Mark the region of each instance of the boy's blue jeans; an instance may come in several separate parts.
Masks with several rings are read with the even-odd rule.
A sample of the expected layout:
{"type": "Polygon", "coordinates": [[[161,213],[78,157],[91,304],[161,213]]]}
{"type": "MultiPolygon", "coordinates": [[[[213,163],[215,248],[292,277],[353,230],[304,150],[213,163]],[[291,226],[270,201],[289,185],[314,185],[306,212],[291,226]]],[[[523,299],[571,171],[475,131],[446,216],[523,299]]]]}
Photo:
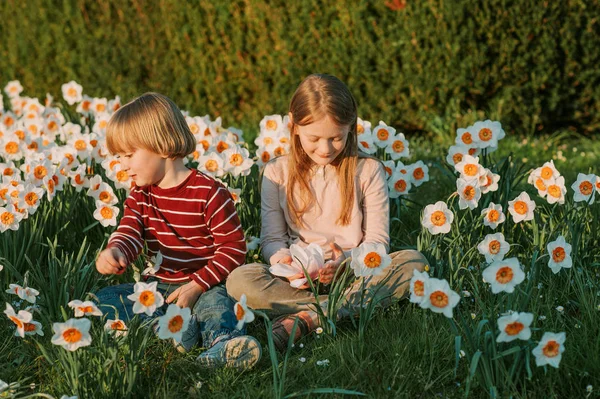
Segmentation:
{"type": "MultiPolygon", "coordinates": [[[[211,347],[217,338],[231,338],[244,334],[244,329],[240,330],[236,329],[237,320],[233,309],[235,301],[228,295],[224,283],[213,287],[201,295],[193,308],[188,330],[183,334],[182,343],[188,351],[196,345],[200,335],[203,347],[207,348],[211,347]]],[[[126,283],[101,289],[96,295],[99,301],[99,306],[107,319],[115,319],[117,312],[120,319],[127,321],[134,317],[133,308],[133,302],[126,297],[134,293],[134,283],[126,283]]],[[[168,295],[183,284],[164,283],[158,282],[157,289],[165,298],[165,304],[154,312],[152,316],[148,316],[144,313],[139,314],[139,318],[146,319],[155,318],[164,315],[168,306],[166,302],[168,295]]],[[[147,282],[158,281],[150,278],[147,282]]]]}

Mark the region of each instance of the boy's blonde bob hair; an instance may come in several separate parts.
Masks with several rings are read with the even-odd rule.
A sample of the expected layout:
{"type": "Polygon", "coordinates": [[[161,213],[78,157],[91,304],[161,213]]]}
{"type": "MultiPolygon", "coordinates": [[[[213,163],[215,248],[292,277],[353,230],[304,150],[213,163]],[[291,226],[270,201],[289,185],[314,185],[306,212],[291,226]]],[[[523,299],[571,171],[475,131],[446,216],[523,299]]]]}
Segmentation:
{"type": "Polygon", "coordinates": [[[125,154],[139,148],[145,149],[170,158],[182,158],[194,152],[196,148],[196,141],[185,120],[180,110],[174,102],[162,94],[150,92],[136,98],[120,108],[112,115],[107,126],[106,142],[108,150],[113,154],[125,154]]]}

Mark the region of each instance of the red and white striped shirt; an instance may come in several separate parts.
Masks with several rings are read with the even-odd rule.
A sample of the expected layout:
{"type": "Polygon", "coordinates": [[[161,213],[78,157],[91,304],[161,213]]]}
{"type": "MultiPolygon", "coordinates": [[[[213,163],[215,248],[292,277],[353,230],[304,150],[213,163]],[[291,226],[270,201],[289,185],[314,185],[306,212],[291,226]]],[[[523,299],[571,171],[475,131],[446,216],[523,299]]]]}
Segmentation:
{"type": "Polygon", "coordinates": [[[198,171],[193,171],[187,179],[176,187],[162,189],[155,185],[133,188],[124,204],[124,212],[117,229],[111,236],[107,247],[118,247],[127,258],[128,264],[132,263],[142,251],[144,242],[146,242],[149,254],[154,255],[160,250],[163,260],[159,270],[155,275],[164,282],[178,283],[193,280],[206,290],[226,280],[230,272],[245,262],[246,244],[243,230],[229,191],[222,184],[198,171]]]}

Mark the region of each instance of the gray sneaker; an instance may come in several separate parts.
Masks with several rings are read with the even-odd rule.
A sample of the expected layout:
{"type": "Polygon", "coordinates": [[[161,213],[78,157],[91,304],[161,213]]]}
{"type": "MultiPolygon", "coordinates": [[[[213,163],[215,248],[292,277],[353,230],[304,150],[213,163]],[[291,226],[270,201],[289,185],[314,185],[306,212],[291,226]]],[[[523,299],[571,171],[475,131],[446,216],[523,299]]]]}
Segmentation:
{"type": "Polygon", "coordinates": [[[216,368],[229,367],[241,370],[245,369],[249,369],[255,365],[259,360],[261,356],[261,345],[254,337],[245,335],[227,339],[223,339],[219,341],[210,348],[198,356],[196,360],[201,365],[208,368],[216,368]]]}

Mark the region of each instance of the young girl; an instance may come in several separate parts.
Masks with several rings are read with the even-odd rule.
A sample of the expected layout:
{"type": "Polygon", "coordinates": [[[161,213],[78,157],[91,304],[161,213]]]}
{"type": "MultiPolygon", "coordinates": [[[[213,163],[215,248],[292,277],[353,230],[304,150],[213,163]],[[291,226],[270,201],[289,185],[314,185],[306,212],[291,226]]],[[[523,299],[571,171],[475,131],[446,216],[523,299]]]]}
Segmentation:
{"type": "MultiPolygon", "coordinates": [[[[354,248],[365,242],[380,243],[389,249],[389,202],[385,171],[378,160],[358,152],[357,143],[357,104],[346,85],[333,76],[316,74],[308,77],[300,84],[290,102],[291,146],[290,154],[271,161],[265,167],[261,190],[262,254],[271,265],[278,263],[291,263],[290,244],[305,246],[314,243],[320,245],[328,261],[318,277],[322,284],[331,282],[336,270],[354,248]]],[[[249,264],[234,270],[229,276],[226,283],[228,294],[238,299],[245,293],[250,307],[268,312],[271,316],[282,316],[274,322],[273,333],[276,345],[281,349],[285,349],[295,319],[300,320],[295,340],[319,326],[317,314],[308,306],[314,301],[313,293],[304,286],[299,289],[293,288],[289,282],[270,274],[267,264],[249,264]]],[[[426,261],[422,254],[412,249],[391,254],[393,262],[384,274],[367,280],[366,289],[389,277],[377,295],[389,298],[381,303],[387,305],[407,294],[413,270],[423,271],[426,261]]],[[[361,285],[357,282],[347,291],[347,300],[339,316],[353,315],[360,303],[361,285]]],[[[301,274],[288,278],[292,280],[305,277],[301,274]]],[[[319,301],[324,302],[327,297],[322,295],[319,301]]]]}

